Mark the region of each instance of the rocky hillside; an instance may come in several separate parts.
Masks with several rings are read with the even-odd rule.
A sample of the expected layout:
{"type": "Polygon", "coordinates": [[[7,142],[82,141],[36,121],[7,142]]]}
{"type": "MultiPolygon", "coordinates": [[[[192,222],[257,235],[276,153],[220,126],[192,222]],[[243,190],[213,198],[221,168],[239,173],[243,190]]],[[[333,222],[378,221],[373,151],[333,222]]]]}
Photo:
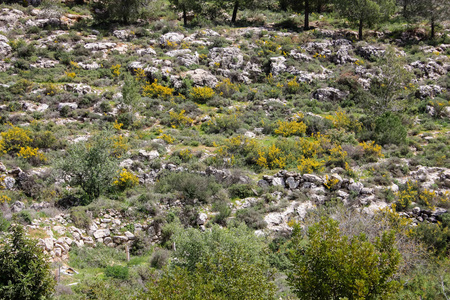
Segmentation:
{"type": "MultiPolygon", "coordinates": [[[[80,276],[93,276],[93,268],[84,268],[78,259],[96,247],[105,252],[102,244],[133,257],[155,257],[158,248],[176,251],[173,228],[197,228],[204,231],[216,224],[226,228],[242,222],[268,243],[291,234],[295,224],[309,226],[315,215],[327,210],[342,209],[374,219],[380,212],[396,214],[413,228],[432,225],[439,229],[450,208],[450,44],[448,24],[444,22],[439,38],[428,40],[424,29],[418,25],[405,28],[401,22],[366,32],[364,41],[357,41],[357,32],[335,26],[338,22],[332,14],[312,15],[313,31],[287,30],[279,20],[249,27],[210,26],[206,27],[181,27],[179,21],[164,19],[127,26],[97,26],[90,9],[55,5],[28,7],[1,5],[0,10],[0,122],[1,126],[0,201],[4,218],[23,224],[52,260],[74,268],[80,274],[63,279],[59,293],[64,295],[64,284],[83,282],[80,276]]],[[[279,13],[291,23],[298,24],[299,16],[279,13]]],[[[288,292],[280,292],[280,296],[293,296],[288,292]]]]}

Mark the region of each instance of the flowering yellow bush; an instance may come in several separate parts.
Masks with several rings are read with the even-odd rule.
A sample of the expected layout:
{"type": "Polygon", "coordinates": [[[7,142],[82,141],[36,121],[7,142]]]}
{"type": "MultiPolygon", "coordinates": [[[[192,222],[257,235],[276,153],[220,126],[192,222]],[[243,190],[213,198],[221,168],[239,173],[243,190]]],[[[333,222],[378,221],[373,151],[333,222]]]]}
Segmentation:
{"type": "Polygon", "coordinates": [[[43,153],[38,150],[40,149],[36,148],[32,148],[28,146],[24,147],[21,147],[19,153],[17,153],[17,156],[23,159],[33,162],[37,163],[46,161],[47,159],[43,153]]]}
{"type": "Polygon", "coordinates": [[[0,133],[1,138],[0,143],[0,154],[5,154],[11,152],[18,152],[21,148],[29,145],[32,141],[30,136],[31,132],[29,130],[18,127],[10,124],[11,128],[9,130],[0,133]]]}
{"type": "Polygon", "coordinates": [[[190,96],[192,97],[193,101],[200,103],[204,103],[210,99],[214,97],[215,93],[213,89],[209,87],[193,87],[190,92],[190,96]]]}
{"type": "Polygon", "coordinates": [[[120,172],[118,178],[112,184],[122,190],[133,187],[139,184],[139,178],[135,175],[127,170],[128,169],[123,168],[120,172]]]}
{"type": "Polygon", "coordinates": [[[76,73],[74,72],[65,72],[65,75],[70,79],[74,79],[76,77],[76,73]]]}
{"type": "Polygon", "coordinates": [[[282,169],[282,168],[286,167],[286,157],[284,157],[282,151],[274,144],[271,146],[266,150],[259,150],[258,153],[259,156],[256,163],[260,166],[266,168],[274,169],[278,168],[282,169]]]}
{"type": "Polygon", "coordinates": [[[169,97],[173,95],[174,89],[172,88],[166,87],[162,85],[158,84],[158,82],[156,78],[153,83],[146,82],[146,84],[143,88],[143,96],[147,97],[156,98],[165,98],[169,97]]]}
{"type": "Polygon", "coordinates": [[[139,68],[138,69],[134,69],[136,81],[143,82],[145,81],[146,77],[145,71],[143,69],[139,68]]]}
{"type": "Polygon", "coordinates": [[[114,136],[111,138],[112,142],[112,153],[114,156],[119,158],[120,157],[128,151],[129,147],[127,138],[122,135],[117,135],[119,136],[114,136]]]}
{"type": "Polygon", "coordinates": [[[113,128],[118,131],[120,131],[122,128],[123,127],[123,123],[118,123],[118,122],[116,119],[114,125],[113,123],[113,128]]]}
{"type": "Polygon", "coordinates": [[[257,40],[255,45],[259,46],[260,50],[258,51],[258,55],[261,56],[268,57],[266,56],[276,55],[280,55],[281,53],[282,46],[273,41],[269,40],[257,40]]]}
{"type": "Polygon", "coordinates": [[[288,81],[287,86],[286,84],[286,89],[288,93],[293,94],[297,93],[300,89],[300,85],[297,81],[297,77],[294,77],[292,80],[288,81]]]}
{"type": "Polygon", "coordinates": [[[11,198],[6,195],[0,195],[0,205],[2,204],[11,202],[11,198]]]}
{"type": "Polygon", "coordinates": [[[330,177],[327,175],[326,174],[326,179],[324,184],[325,186],[328,190],[334,190],[338,188],[338,186],[339,180],[336,178],[330,177]]]}
{"type": "Polygon", "coordinates": [[[167,143],[169,144],[173,144],[175,140],[173,137],[167,134],[162,134],[162,135],[157,137],[158,139],[162,139],[163,140],[167,143]]]}
{"type": "Polygon", "coordinates": [[[184,115],[185,114],[185,110],[183,110],[179,113],[178,113],[171,111],[169,112],[170,118],[170,122],[171,126],[177,128],[175,127],[184,126],[188,126],[192,125],[193,121],[193,119],[184,115]]]}
{"type": "Polygon", "coordinates": [[[119,64],[115,65],[114,64],[111,68],[112,73],[114,77],[116,77],[120,76],[121,72],[120,71],[121,65],[119,64]]]}
{"type": "Polygon", "coordinates": [[[303,122],[293,121],[279,121],[277,122],[278,128],[274,130],[274,134],[281,135],[285,137],[296,135],[304,134],[306,131],[307,127],[303,122]]]}
{"type": "Polygon", "coordinates": [[[232,83],[230,79],[229,78],[225,78],[225,79],[218,83],[215,88],[218,93],[222,96],[227,98],[232,96],[234,93],[239,91],[239,85],[237,84],[232,83]]]}
{"type": "Polygon", "coordinates": [[[375,144],[375,142],[374,141],[371,141],[367,142],[359,143],[359,147],[360,145],[363,149],[366,156],[378,158],[384,156],[381,151],[382,149],[383,148],[379,145],[375,144]]]}
{"type": "Polygon", "coordinates": [[[303,157],[298,160],[298,164],[297,166],[298,170],[302,173],[313,173],[314,171],[318,171],[322,170],[325,163],[323,160],[319,160],[315,157],[303,157]]]}

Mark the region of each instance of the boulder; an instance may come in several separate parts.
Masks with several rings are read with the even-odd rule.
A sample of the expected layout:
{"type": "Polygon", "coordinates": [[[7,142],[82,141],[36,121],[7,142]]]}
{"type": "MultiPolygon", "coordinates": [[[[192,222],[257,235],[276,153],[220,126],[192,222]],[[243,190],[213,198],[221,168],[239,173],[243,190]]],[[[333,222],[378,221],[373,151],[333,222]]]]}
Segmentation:
{"type": "Polygon", "coordinates": [[[162,46],[164,46],[168,45],[168,42],[173,43],[180,44],[184,38],[184,35],[180,33],[174,32],[170,32],[165,34],[160,37],[159,41],[162,46]]]}
{"type": "Polygon", "coordinates": [[[310,174],[303,174],[302,179],[304,180],[302,181],[313,183],[317,185],[320,185],[324,183],[324,180],[320,177],[316,175],[310,174]]]}
{"type": "Polygon", "coordinates": [[[149,152],[148,152],[145,150],[141,149],[140,151],[139,149],[139,155],[140,155],[145,158],[149,160],[153,160],[159,157],[160,156],[157,150],[152,150],[149,152]]]}
{"type": "Polygon", "coordinates": [[[128,231],[127,231],[123,234],[130,240],[134,240],[136,238],[134,234],[128,231]]]}
{"type": "Polygon", "coordinates": [[[364,186],[363,185],[361,182],[357,182],[349,184],[348,188],[349,190],[358,194],[360,194],[364,186]]]}
{"type": "Polygon", "coordinates": [[[93,51],[99,51],[108,50],[113,48],[116,47],[117,44],[116,43],[108,42],[97,42],[93,43],[89,43],[85,44],[84,48],[93,51]]]}
{"type": "Polygon", "coordinates": [[[226,47],[224,48],[216,47],[211,49],[208,56],[211,61],[209,65],[212,67],[216,67],[218,64],[221,69],[232,70],[237,70],[242,68],[244,63],[244,59],[242,54],[239,48],[233,47],[226,47]]]}
{"type": "Polygon", "coordinates": [[[94,238],[98,239],[106,237],[110,235],[110,230],[108,229],[100,229],[96,231],[93,234],[94,238]]]}
{"type": "Polygon", "coordinates": [[[76,103],[58,103],[58,105],[57,110],[60,111],[65,107],[68,107],[73,110],[78,108],[78,104],[76,103]]]}
{"type": "Polygon", "coordinates": [[[10,47],[6,42],[2,41],[0,41],[0,55],[1,57],[5,57],[11,53],[12,51],[11,45],[10,47]]]}
{"type": "Polygon", "coordinates": [[[10,190],[14,187],[16,180],[12,177],[7,176],[3,178],[2,182],[0,182],[0,186],[5,189],[10,190]]]}
{"type": "Polygon", "coordinates": [[[140,49],[136,51],[138,55],[142,56],[147,55],[156,55],[156,51],[152,48],[147,48],[145,49],[140,49]]]}
{"type": "Polygon", "coordinates": [[[287,68],[288,67],[284,64],[286,60],[287,59],[283,56],[280,56],[276,57],[272,57],[270,58],[271,66],[271,73],[275,76],[276,76],[284,72],[287,68]]]}
{"type": "Polygon", "coordinates": [[[14,213],[16,213],[21,211],[26,208],[24,203],[20,201],[17,201],[15,202],[11,205],[11,211],[14,213]]]}
{"type": "Polygon", "coordinates": [[[280,177],[274,177],[272,181],[272,185],[275,186],[280,186],[284,187],[285,185],[284,179],[280,177]]]}
{"type": "Polygon", "coordinates": [[[330,87],[325,87],[327,88],[321,88],[317,90],[312,94],[313,98],[320,101],[326,101],[335,102],[340,101],[347,97],[349,93],[350,92],[345,92],[341,91],[338,89],[330,87]]]}
{"type": "Polygon", "coordinates": [[[200,213],[198,216],[197,220],[197,224],[200,225],[204,225],[206,222],[208,218],[208,216],[204,213],[200,213]]]}
{"type": "Polygon", "coordinates": [[[287,185],[289,189],[296,189],[299,185],[299,181],[294,179],[293,177],[288,177],[286,180],[286,185],[287,185]]]}
{"type": "Polygon", "coordinates": [[[212,88],[213,88],[217,85],[218,81],[218,79],[208,71],[201,69],[197,69],[186,72],[186,76],[190,76],[196,86],[208,86],[212,88]]]}

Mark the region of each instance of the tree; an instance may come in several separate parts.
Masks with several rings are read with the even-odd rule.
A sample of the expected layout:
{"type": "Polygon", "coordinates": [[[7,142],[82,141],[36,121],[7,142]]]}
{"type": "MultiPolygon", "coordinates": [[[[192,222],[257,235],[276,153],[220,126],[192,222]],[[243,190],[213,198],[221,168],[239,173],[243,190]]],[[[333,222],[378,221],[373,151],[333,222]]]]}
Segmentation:
{"type": "Polygon", "coordinates": [[[288,277],[288,281],[296,294],[302,299],[341,299],[345,297],[349,299],[389,299],[390,295],[401,286],[394,278],[400,262],[400,255],[395,246],[395,237],[393,231],[385,232],[372,243],[364,234],[356,235],[352,237],[341,235],[338,222],[328,218],[322,218],[319,222],[309,227],[305,239],[302,238],[300,226],[296,225],[293,234],[293,247],[290,257],[292,264],[288,277]]]}
{"type": "Polygon", "coordinates": [[[233,300],[250,299],[274,299],[275,286],[272,281],[273,276],[268,264],[264,249],[264,243],[259,239],[244,224],[235,228],[227,229],[216,226],[205,232],[192,228],[176,232],[173,240],[176,248],[171,266],[148,287],[148,291],[141,299],[229,299],[233,300]]]}
{"type": "Polygon", "coordinates": [[[187,26],[187,11],[201,12],[201,6],[199,1],[193,0],[169,0],[171,4],[175,6],[176,8],[177,9],[182,11],[183,15],[183,20],[184,26],[187,26]]]}
{"type": "Polygon", "coordinates": [[[388,19],[395,11],[395,0],[334,0],[335,6],[340,13],[342,15],[348,18],[352,22],[358,23],[359,32],[358,37],[361,41],[363,38],[363,28],[365,24],[370,26],[384,20],[388,19]]]}
{"type": "Polygon", "coordinates": [[[448,15],[450,12],[450,0],[403,0],[409,2],[406,7],[408,7],[407,16],[411,19],[417,18],[421,18],[429,21],[431,28],[431,38],[435,38],[436,25],[440,22],[448,19],[448,15]]]}
{"type": "Polygon", "coordinates": [[[99,0],[98,2],[94,2],[94,9],[98,12],[95,18],[101,22],[110,21],[114,21],[119,22],[124,24],[128,24],[135,21],[142,16],[145,8],[148,3],[148,0],[99,0]]]}
{"type": "Polygon", "coordinates": [[[11,233],[0,241],[1,246],[0,255],[0,299],[17,299],[30,300],[46,298],[52,294],[55,285],[55,281],[51,273],[50,266],[45,257],[42,250],[37,245],[35,241],[26,237],[22,226],[16,225],[11,227],[11,233]]]}
{"type": "Polygon", "coordinates": [[[370,103],[370,98],[367,99],[367,103],[374,112],[381,114],[387,111],[399,111],[404,108],[404,104],[399,99],[402,94],[407,94],[412,92],[411,85],[409,85],[414,75],[405,68],[406,62],[405,58],[396,53],[395,49],[388,47],[383,56],[379,59],[377,63],[381,72],[380,76],[373,78],[370,89],[371,93],[375,96],[375,102],[370,103]]]}
{"type": "Polygon", "coordinates": [[[111,152],[112,144],[111,139],[108,134],[103,133],[95,136],[85,142],[75,143],[69,148],[65,157],[57,163],[57,168],[62,172],[63,176],[69,180],[69,184],[76,186],[80,186],[85,193],[87,202],[89,202],[98,197],[111,186],[113,179],[117,174],[118,168],[117,160],[112,156],[111,152]]]}
{"type": "Polygon", "coordinates": [[[125,73],[125,77],[124,84],[122,88],[122,104],[126,105],[129,111],[130,111],[134,112],[136,108],[140,103],[141,97],[140,92],[139,94],[140,88],[139,84],[137,81],[134,77],[127,73],[125,73]]]}

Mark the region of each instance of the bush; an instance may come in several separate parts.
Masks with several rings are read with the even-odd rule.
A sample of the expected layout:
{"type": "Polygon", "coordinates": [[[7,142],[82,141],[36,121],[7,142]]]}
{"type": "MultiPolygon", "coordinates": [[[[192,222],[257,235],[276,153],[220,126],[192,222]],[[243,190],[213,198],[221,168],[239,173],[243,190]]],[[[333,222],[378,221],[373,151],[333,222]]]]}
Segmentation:
{"type": "Polygon", "coordinates": [[[338,222],[331,219],[324,219],[309,227],[304,240],[299,225],[295,225],[293,236],[293,246],[291,258],[292,265],[288,277],[288,281],[296,295],[302,299],[359,299],[391,299],[393,293],[397,292],[401,284],[393,278],[399,265],[401,256],[395,246],[395,236],[393,232],[384,232],[372,244],[364,234],[351,237],[341,235],[338,222]]]}
{"type": "Polygon", "coordinates": [[[126,267],[117,265],[115,266],[108,266],[105,271],[105,276],[123,280],[124,280],[128,279],[129,275],[129,269],[126,267]]]}
{"type": "Polygon", "coordinates": [[[167,263],[170,256],[170,251],[169,251],[165,249],[157,249],[153,254],[150,260],[150,264],[153,268],[162,269],[167,263]]]}
{"type": "Polygon", "coordinates": [[[11,125],[11,128],[6,131],[0,133],[1,138],[0,143],[0,155],[3,153],[19,152],[22,147],[30,146],[29,145],[32,141],[30,136],[31,132],[29,130],[18,127],[11,125]]]}
{"type": "Polygon", "coordinates": [[[27,300],[49,298],[54,291],[55,281],[51,273],[50,265],[43,253],[35,241],[26,237],[22,227],[16,225],[11,228],[11,232],[1,240],[0,257],[0,299],[22,299],[27,300]]]}
{"type": "Polygon", "coordinates": [[[97,198],[110,187],[118,168],[117,160],[111,154],[112,147],[110,138],[103,133],[92,138],[88,142],[74,144],[67,152],[67,156],[61,159],[57,164],[57,169],[61,170],[63,175],[70,179],[70,184],[74,186],[80,186],[84,192],[86,197],[85,201],[90,203],[93,199],[97,198]]]}
{"type": "Polygon", "coordinates": [[[240,198],[240,199],[254,196],[255,194],[253,191],[253,186],[249,184],[233,184],[228,188],[228,192],[229,192],[231,198],[240,198]]]}
{"type": "Polygon", "coordinates": [[[213,89],[209,87],[193,87],[190,92],[190,95],[193,101],[198,103],[203,104],[214,97],[215,93],[213,89]]]}
{"type": "Polygon", "coordinates": [[[70,214],[73,224],[74,222],[75,227],[80,228],[88,229],[91,223],[91,219],[88,215],[86,211],[86,208],[82,207],[75,207],[71,209],[70,214]]]}
{"type": "Polygon", "coordinates": [[[266,228],[267,224],[263,218],[263,215],[257,211],[252,207],[249,208],[241,209],[236,212],[236,219],[243,222],[249,227],[255,229],[261,229],[266,228]]]}
{"type": "Polygon", "coordinates": [[[164,193],[173,192],[177,191],[181,193],[184,198],[188,200],[192,200],[196,199],[200,201],[205,202],[213,195],[218,192],[220,185],[211,177],[207,177],[193,173],[180,172],[178,173],[171,173],[167,174],[160,179],[155,186],[155,190],[160,193],[164,193]]]}
{"type": "Polygon", "coordinates": [[[406,143],[407,130],[403,125],[399,117],[395,115],[390,112],[386,112],[381,116],[376,119],[375,124],[375,130],[376,142],[381,145],[392,144],[400,145],[406,143]]]}

